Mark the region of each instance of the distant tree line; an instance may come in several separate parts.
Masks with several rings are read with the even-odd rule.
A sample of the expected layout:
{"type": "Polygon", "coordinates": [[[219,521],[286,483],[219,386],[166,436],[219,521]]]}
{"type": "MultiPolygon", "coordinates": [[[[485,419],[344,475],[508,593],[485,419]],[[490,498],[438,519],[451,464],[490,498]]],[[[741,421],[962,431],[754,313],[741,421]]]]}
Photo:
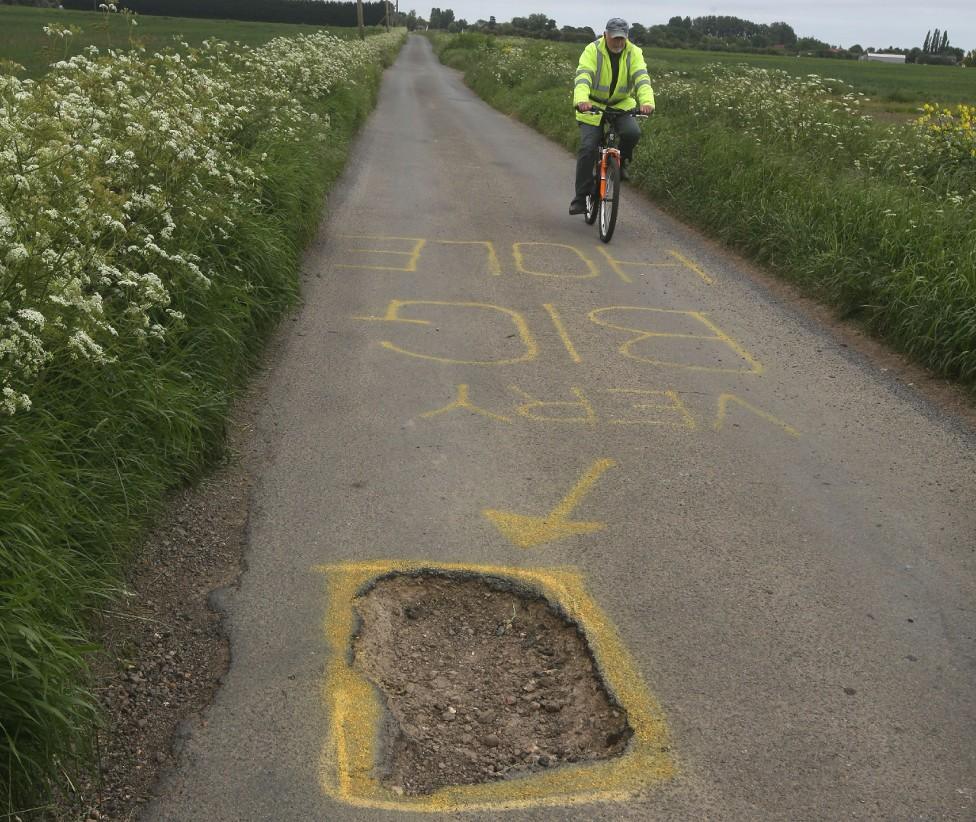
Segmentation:
{"type": "Polygon", "coordinates": [[[573,42],[587,42],[595,39],[596,35],[590,27],[577,27],[567,26],[559,27],[555,19],[549,18],[546,14],[534,13],[524,17],[513,17],[510,23],[498,23],[493,16],[488,21],[480,20],[473,25],[471,29],[502,35],[533,37],[556,41],[573,42]]]}
{"type": "Polygon", "coordinates": [[[922,52],[928,54],[939,54],[944,53],[949,44],[948,31],[940,32],[940,29],[936,28],[933,36],[933,31],[929,30],[925,37],[922,48],[922,52]]]}
{"type": "MultiPolygon", "coordinates": [[[[761,24],[735,17],[714,15],[699,17],[672,17],[666,25],[645,26],[638,23],[632,25],[630,37],[636,44],[666,48],[688,48],[731,51],[768,51],[776,53],[806,51],[830,51],[831,46],[813,38],[798,38],[791,26],[782,22],[761,24]]],[[[544,14],[537,13],[522,17],[514,17],[510,23],[498,23],[493,16],[488,20],[479,20],[470,26],[471,30],[495,34],[534,37],[551,40],[586,42],[594,39],[600,34],[589,27],[558,26],[556,21],[544,14]]]]}
{"type": "Polygon", "coordinates": [[[909,63],[940,65],[956,65],[961,63],[968,66],[976,64],[976,49],[968,54],[963,49],[954,47],[950,45],[948,32],[937,29],[927,31],[921,48],[917,47],[907,49],[890,46],[886,48],[876,49],[872,47],[867,51],[883,54],[897,54],[904,55],[909,63]]]}
{"type": "Polygon", "coordinates": [[[712,15],[694,18],[676,16],[671,18],[666,25],[653,26],[648,29],[639,26],[645,36],[657,39],[672,39],[680,47],[711,40],[720,41],[726,44],[752,48],[787,47],[797,44],[798,38],[792,27],[783,22],[762,24],[736,17],[712,15]]]}
{"type": "MultiPolygon", "coordinates": [[[[116,0],[116,3],[139,14],[199,18],[288,23],[348,27],[357,26],[356,2],[323,2],[319,0],[116,0]]],[[[383,22],[386,12],[385,2],[364,2],[364,24],[377,26],[383,22]]],[[[99,3],[111,0],[60,0],[65,9],[86,10],[96,9],[99,3]]]]}
{"type": "MultiPolygon", "coordinates": [[[[813,37],[800,37],[786,22],[758,23],[732,16],[708,15],[694,18],[674,16],[665,24],[646,26],[636,23],[631,26],[630,38],[639,45],[663,48],[689,48],[701,50],[804,55],[857,60],[866,50],[859,44],[843,49],[813,37]]],[[[469,24],[465,21],[455,21],[452,10],[432,9],[431,28],[445,28],[452,31],[468,30],[491,34],[530,37],[556,41],[589,42],[601,34],[588,27],[559,26],[555,20],[542,13],[535,13],[522,17],[513,17],[510,22],[498,22],[494,16],[469,24]],[[448,23],[442,24],[443,14],[449,14],[448,23]]],[[[964,59],[964,51],[949,46],[948,35],[937,29],[928,33],[924,48],[898,49],[893,47],[877,50],[872,47],[866,51],[905,54],[908,62],[954,64],[964,59]]],[[[418,18],[418,26],[423,27],[426,23],[418,18]]]]}
{"type": "Polygon", "coordinates": [[[431,10],[428,26],[433,29],[450,29],[455,22],[455,15],[453,9],[446,9],[442,10],[434,6],[431,10]]]}
{"type": "Polygon", "coordinates": [[[948,32],[936,28],[927,32],[921,49],[912,49],[910,58],[915,62],[933,64],[955,64],[964,58],[965,54],[963,50],[950,46],[948,32]]]}

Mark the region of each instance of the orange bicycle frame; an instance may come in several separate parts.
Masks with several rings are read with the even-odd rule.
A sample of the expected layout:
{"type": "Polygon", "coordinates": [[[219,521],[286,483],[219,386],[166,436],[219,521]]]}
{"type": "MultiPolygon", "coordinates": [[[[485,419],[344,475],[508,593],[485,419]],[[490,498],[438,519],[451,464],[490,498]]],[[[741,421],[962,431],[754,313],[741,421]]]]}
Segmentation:
{"type": "Polygon", "coordinates": [[[619,167],[620,161],[620,151],[616,148],[605,148],[601,151],[600,170],[599,200],[604,199],[606,191],[606,181],[607,161],[609,156],[612,155],[616,157],[619,167]]]}

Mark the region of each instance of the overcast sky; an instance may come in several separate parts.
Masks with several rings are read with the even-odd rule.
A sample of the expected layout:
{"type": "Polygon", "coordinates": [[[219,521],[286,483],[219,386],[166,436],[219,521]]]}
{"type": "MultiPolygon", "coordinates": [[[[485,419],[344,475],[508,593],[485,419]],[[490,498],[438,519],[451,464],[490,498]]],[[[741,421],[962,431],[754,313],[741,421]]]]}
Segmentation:
{"type": "MultiPolygon", "coordinates": [[[[927,30],[937,28],[949,32],[950,44],[968,50],[976,48],[976,6],[969,0],[834,0],[731,0],[727,2],[638,2],[634,0],[612,0],[608,3],[578,0],[438,0],[438,8],[453,8],[458,19],[476,20],[494,15],[499,22],[534,13],[545,13],[560,25],[590,26],[596,31],[602,31],[608,16],[621,16],[630,23],[638,22],[644,25],[665,24],[671,16],[729,15],[761,23],[781,21],[790,24],[799,36],[812,36],[835,45],[848,46],[855,44],[882,48],[890,45],[909,48],[922,45],[927,30]]],[[[400,0],[401,11],[413,8],[426,19],[431,6],[414,0],[400,0]]]]}

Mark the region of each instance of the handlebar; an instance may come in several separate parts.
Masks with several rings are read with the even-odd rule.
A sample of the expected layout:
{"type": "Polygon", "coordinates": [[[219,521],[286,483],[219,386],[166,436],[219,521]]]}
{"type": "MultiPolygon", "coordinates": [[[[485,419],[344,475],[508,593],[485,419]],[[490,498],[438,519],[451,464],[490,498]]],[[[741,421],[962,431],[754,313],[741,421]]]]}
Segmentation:
{"type": "Polygon", "coordinates": [[[643,119],[647,119],[650,115],[641,113],[638,109],[625,110],[608,107],[604,109],[599,108],[593,105],[589,110],[580,113],[591,113],[608,115],[614,117],[628,115],[643,119]]]}

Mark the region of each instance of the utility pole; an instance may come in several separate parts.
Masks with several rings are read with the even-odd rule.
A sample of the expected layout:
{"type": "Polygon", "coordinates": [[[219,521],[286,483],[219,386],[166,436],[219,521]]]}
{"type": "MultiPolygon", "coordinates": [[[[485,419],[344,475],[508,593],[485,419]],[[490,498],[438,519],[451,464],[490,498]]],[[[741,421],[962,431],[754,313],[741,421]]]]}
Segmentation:
{"type": "Polygon", "coordinates": [[[363,0],[357,0],[357,20],[359,35],[360,39],[365,39],[364,23],[363,4],[363,0]]]}
{"type": "Polygon", "coordinates": [[[386,24],[386,30],[389,31],[390,29],[390,4],[389,0],[385,0],[385,8],[386,16],[385,14],[386,24]]]}

